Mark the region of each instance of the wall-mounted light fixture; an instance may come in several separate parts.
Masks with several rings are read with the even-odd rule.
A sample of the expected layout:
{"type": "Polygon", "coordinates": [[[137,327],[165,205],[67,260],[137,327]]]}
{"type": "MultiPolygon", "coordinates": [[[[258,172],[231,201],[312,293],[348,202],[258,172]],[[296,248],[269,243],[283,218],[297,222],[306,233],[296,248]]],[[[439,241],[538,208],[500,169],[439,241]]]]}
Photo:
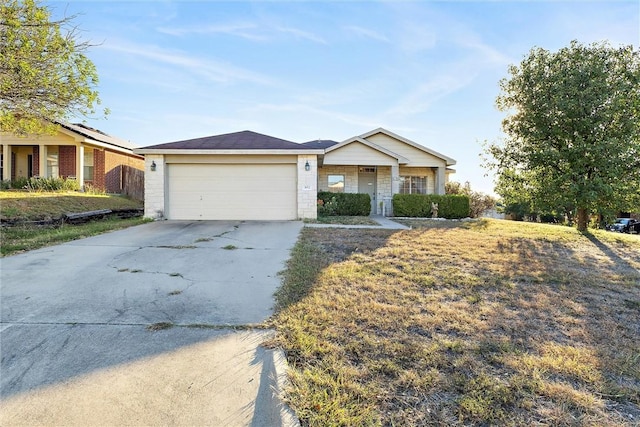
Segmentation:
{"type": "Polygon", "coordinates": [[[156,171],[156,165],[155,161],[152,161],[151,165],[150,166],[150,170],[152,171],[156,171]]]}
{"type": "Polygon", "coordinates": [[[307,160],[304,167],[305,169],[305,171],[310,171],[311,168],[309,163],[307,160]]]}

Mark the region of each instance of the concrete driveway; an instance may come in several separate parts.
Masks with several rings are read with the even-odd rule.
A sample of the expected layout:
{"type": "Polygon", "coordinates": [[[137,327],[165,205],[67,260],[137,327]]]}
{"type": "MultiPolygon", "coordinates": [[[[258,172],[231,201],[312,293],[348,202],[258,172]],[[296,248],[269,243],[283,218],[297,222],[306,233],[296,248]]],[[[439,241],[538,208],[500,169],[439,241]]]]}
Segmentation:
{"type": "Polygon", "coordinates": [[[282,425],[283,415],[272,392],[279,355],[259,346],[271,332],[249,328],[272,314],[273,293],[280,284],[277,273],[283,269],[302,226],[299,222],[208,222],[167,221],[157,222],[0,259],[0,291],[1,303],[0,425],[51,424],[80,425],[282,425]],[[153,331],[162,325],[173,327],[153,331]]]}

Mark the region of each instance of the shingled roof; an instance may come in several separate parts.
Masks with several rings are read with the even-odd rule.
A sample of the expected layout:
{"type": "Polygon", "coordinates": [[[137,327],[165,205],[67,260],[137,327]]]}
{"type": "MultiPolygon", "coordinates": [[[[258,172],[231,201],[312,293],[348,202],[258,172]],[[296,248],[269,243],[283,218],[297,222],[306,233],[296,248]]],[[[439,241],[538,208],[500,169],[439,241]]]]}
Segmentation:
{"type": "Polygon", "coordinates": [[[170,150],[263,150],[287,150],[294,149],[298,150],[307,148],[311,149],[319,147],[305,147],[304,145],[254,132],[246,130],[244,131],[173,142],[143,147],[143,150],[153,149],[170,150]]]}
{"type": "Polygon", "coordinates": [[[315,149],[325,149],[334,145],[338,144],[339,142],[331,140],[325,140],[317,139],[319,140],[315,140],[307,142],[300,144],[308,148],[315,149]]]}
{"type": "Polygon", "coordinates": [[[80,123],[68,123],[60,121],[56,122],[59,126],[90,139],[108,144],[128,150],[132,150],[136,147],[129,142],[109,135],[101,131],[80,123]]]}

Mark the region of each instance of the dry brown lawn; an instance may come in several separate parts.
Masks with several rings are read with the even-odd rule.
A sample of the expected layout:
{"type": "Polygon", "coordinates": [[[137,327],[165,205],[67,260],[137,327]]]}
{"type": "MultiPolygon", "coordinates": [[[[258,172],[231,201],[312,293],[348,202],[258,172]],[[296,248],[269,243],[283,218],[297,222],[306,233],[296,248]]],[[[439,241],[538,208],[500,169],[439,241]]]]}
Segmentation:
{"type": "Polygon", "coordinates": [[[584,235],[569,227],[490,220],[467,222],[408,221],[414,229],[400,232],[388,230],[305,229],[284,275],[283,288],[277,296],[280,312],[272,320],[279,333],[277,344],[285,349],[292,368],[288,399],[304,425],[320,426],[335,425],[508,425],[625,426],[640,425],[640,236],[600,232],[584,235]]]}

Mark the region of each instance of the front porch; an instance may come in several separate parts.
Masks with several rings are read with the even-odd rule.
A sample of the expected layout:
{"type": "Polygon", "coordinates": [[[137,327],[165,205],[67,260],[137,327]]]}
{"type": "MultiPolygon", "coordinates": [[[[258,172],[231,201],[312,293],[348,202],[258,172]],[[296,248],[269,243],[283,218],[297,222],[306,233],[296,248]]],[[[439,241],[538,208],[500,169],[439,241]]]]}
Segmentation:
{"type": "Polygon", "coordinates": [[[318,168],[318,191],[353,193],[368,193],[372,200],[372,206],[371,215],[391,216],[393,214],[392,199],[394,194],[444,194],[444,184],[446,180],[446,169],[442,167],[416,167],[380,165],[376,166],[336,165],[329,165],[325,164],[318,168]]]}
{"type": "Polygon", "coordinates": [[[33,177],[48,178],[72,178],[78,180],[81,186],[94,183],[94,149],[87,149],[82,145],[55,145],[24,143],[22,144],[2,144],[2,152],[0,156],[0,179],[14,181],[21,178],[28,179],[33,177]]]}

